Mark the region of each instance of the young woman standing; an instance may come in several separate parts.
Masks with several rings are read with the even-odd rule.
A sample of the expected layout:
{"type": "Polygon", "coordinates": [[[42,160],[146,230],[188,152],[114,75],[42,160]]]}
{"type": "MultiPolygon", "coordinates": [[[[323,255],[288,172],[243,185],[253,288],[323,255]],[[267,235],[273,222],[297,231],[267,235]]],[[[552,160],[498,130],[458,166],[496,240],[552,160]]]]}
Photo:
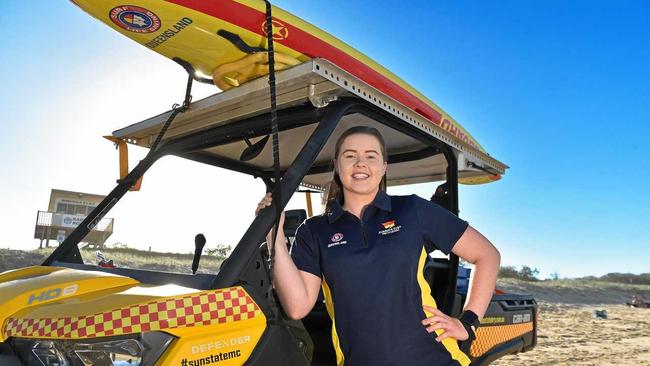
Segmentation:
{"type": "MultiPolygon", "coordinates": [[[[328,312],[333,322],[332,334],[338,365],[355,366],[423,366],[468,365],[470,360],[458,347],[457,342],[468,339],[485,312],[493,293],[500,260],[499,251],[477,231],[445,209],[416,196],[388,196],[385,192],[386,150],[382,135],[374,128],[359,126],[345,131],[335,144],[334,177],[331,185],[325,214],[307,219],[297,230],[296,241],[290,254],[285,245],[276,245],[274,273],[275,288],[286,314],[293,319],[302,319],[313,308],[321,287],[325,296],[328,312]],[[475,266],[471,287],[461,319],[453,318],[438,310],[422,271],[426,257],[435,248],[447,254],[452,252],[475,266]]],[[[256,212],[271,204],[272,198],[268,193],[258,205],[256,212]]],[[[281,229],[275,243],[287,243],[281,229]]]]}

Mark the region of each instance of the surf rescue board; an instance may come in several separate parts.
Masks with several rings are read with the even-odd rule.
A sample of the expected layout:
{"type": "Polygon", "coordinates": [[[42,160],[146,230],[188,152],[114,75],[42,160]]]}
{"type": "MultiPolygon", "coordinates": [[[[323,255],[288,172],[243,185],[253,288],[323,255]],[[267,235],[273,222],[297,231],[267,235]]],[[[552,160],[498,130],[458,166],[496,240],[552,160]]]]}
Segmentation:
{"type": "MultiPolygon", "coordinates": [[[[234,87],[249,80],[269,73],[265,51],[267,46],[266,3],[261,0],[134,0],[127,2],[112,0],[70,0],[84,11],[125,36],[162,55],[175,61],[197,76],[202,81],[210,81],[223,90],[234,87]]],[[[303,20],[274,5],[272,26],[277,69],[283,69],[316,58],[326,59],[416,112],[457,139],[485,153],[479,143],[456,121],[430,100],[385,68],[345,43],[303,20]]],[[[486,183],[500,179],[500,175],[496,174],[482,179],[462,182],[466,184],[486,183]]]]}

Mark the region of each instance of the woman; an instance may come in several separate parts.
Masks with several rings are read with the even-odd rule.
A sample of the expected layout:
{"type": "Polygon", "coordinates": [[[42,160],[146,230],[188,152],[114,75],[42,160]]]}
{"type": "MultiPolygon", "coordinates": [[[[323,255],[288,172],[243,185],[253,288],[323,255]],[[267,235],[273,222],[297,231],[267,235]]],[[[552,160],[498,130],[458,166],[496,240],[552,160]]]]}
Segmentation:
{"type": "MultiPolygon", "coordinates": [[[[332,335],[339,366],[397,365],[416,366],[469,365],[469,359],[458,347],[457,342],[468,339],[485,312],[493,293],[500,259],[499,253],[485,237],[445,209],[416,196],[389,196],[385,193],[386,151],[384,140],[375,128],[360,126],[345,131],[335,145],[334,178],[331,184],[325,214],[308,219],[298,228],[295,244],[290,254],[284,245],[276,245],[274,273],[275,288],[286,313],[291,319],[302,319],[313,308],[322,285],[330,317],[333,321],[332,335]],[[451,252],[475,265],[473,280],[461,319],[452,318],[437,309],[422,272],[427,253],[436,248],[447,254],[451,252]]],[[[267,194],[257,207],[257,212],[271,204],[272,198],[267,194]]],[[[276,238],[276,243],[287,243],[281,229],[276,238]]]]}

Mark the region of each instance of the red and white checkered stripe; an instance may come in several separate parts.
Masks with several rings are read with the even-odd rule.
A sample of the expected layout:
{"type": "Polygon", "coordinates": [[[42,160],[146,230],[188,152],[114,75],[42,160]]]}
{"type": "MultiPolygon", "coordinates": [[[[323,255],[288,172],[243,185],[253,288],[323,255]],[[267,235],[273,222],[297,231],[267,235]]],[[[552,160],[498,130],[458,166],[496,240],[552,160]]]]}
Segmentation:
{"type": "Polygon", "coordinates": [[[240,287],[233,287],[209,292],[205,292],[174,298],[160,299],[142,304],[133,305],[126,308],[86,316],[54,318],[8,318],[5,324],[4,331],[5,337],[54,338],[71,339],[100,337],[175,328],[228,323],[251,319],[262,315],[261,311],[250,296],[240,287]]]}

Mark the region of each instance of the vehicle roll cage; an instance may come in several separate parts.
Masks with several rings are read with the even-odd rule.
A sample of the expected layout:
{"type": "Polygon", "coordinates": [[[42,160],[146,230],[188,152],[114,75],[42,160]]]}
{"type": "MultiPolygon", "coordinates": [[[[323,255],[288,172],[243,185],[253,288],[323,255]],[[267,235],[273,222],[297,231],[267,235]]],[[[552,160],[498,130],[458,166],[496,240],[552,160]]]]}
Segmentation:
{"type": "MultiPolygon", "coordinates": [[[[310,104],[278,110],[278,120],[279,132],[312,124],[318,124],[290,166],[283,171],[280,184],[274,185],[272,169],[261,169],[245,162],[207,154],[203,150],[242,140],[269,135],[271,131],[268,113],[262,114],[162,142],[159,148],[149,154],[123,179],[119,180],[117,185],[106,197],[45,260],[42,265],[49,266],[56,262],[83,263],[78,244],[159,158],[169,154],[261,178],[271,191],[281,190],[281,202],[275,202],[257,215],[241,238],[231,254],[223,263],[213,282],[213,288],[221,288],[258,281],[260,265],[259,244],[263,242],[275,219],[275,205],[280,204],[283,209],[306,175],[331,171],[331,165],[312,165],[344,115],[359,113],[424,143],[428,147],[417,151],[390,155],[388,159],[389,163],[412,161],[442,153],[447,163],[446,175],[448,190],[447,209],[458,215],[458,166],[456,154],[453,148],[394,115],[372,104],[358,98],[342,98],[318,109],[310,104]]],[[[443,302],[438,306],[444,311],[449,311],[454,302],[458,257],[451,253],[448,264],[448,284],[443,302]]]]}

